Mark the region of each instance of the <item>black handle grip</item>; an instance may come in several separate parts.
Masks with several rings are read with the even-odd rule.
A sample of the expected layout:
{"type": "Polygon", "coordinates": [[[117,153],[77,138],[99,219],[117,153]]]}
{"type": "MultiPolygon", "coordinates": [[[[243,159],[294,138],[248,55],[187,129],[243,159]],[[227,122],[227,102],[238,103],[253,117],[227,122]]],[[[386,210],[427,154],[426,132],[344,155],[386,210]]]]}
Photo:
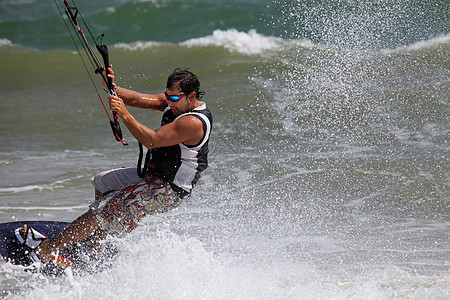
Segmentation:
{"type": "MultiPolygon", "coordinates": [[[[98,45],[97,43],[96,47],[98,51],[101,55],[103,59],[105,67],[106,76],[106,80],[107,86],[109,90],[110,95],[114,95],[114,90],[112,82],[112,79],[108,76],[109,74],[109,56],[108,49],[106,45],[98,45]]],[[[123,143],[123,145],[128,145],[122,141],[122,132],[120,127],[119,118],[117,112],[113,112],[113,120],[110,121],[110,125],[112,129],[114,137],[116,138],[116,140],[123,143]]]]}

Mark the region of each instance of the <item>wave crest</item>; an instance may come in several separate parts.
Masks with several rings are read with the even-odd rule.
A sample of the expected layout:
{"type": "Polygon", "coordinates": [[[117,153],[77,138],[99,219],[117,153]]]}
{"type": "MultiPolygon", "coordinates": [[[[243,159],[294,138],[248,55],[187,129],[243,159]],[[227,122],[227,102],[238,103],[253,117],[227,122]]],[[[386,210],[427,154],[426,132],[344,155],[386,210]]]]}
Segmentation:
{"type": "Polygon", "coordinates": [[[450,33],[446,35],[442,35],[431,38],[427,40],[423,40],[415,42],[409,45],[403,46],[393,49],[385,49],[384,52],[389,53],[395,53],[407,51],[407,52],[414,51],[420,51],[420,50],[445,44],[450,42],[450,33]]]}
{"type": "Polygon", "coordinates": [[[128,43],[118,43],[114,45],[114,47],[132,51],[135,50],[143,50],[160,45],[162,43],[149,41],[150,42],[136,41],[138,42],[128,43]]]}
{"type": "MultiPolygon", "coordinates": [[[[237,52],[243,54],[252,55],[259,54],[265,51],[277,49],[281,46],[283,39],[281,38],[270,36],[265,36],[258,33],[253,29],[248,32],[241,32],[235,29],[229,29],[227,30],[215,30],[211,35],[187,40],[183,42],[179,43],[179,45],[190,48],[193,47],[208,47],[213,46],[222,47],[231,52],[237,52]]],[[[120,48],[132,51],[135,50],[143,50],[162,45],[163,43],[152,41],[143,42],[143,40],[131,43],[120,43],[113,45],[117,48],[120,48]]]]}
{"type": "Polygon", "coordinates": [[[282,40],[281,38],[271,37],[267,37],[257,33],[256,30],[252,29],[247,33],[239,31],[235,29],[230,29],[226,30],[215,30],[212,35],[204,37],[191,39],[180,44],[188,47],[201,46],[220,46],[232,52],[238,52],[244,54],[258,54],[267,50],[271,50],[277,48],[282,40]]]}
{"type": "Polygon", "coordinates": [[[10,46],[14,44],[9,40],[7,39],[0,39],[0,47],[5,46],[10,46]]]}

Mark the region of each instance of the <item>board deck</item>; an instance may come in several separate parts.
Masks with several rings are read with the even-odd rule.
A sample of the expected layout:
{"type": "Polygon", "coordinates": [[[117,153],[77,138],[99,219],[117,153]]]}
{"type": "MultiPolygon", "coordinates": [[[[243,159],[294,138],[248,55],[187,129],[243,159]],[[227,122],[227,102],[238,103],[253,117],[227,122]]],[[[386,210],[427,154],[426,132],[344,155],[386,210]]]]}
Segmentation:
{"type": "MultiPolygon", "coordinates": [[[[16,229],[22,227],[25,223],[28,228],[33,228],[43,234],[49,239],[53,238],[63,231],[70,223],[66,222],[48,221],[17,221],[19,222],[0,223],[0,253],[5,261],[15,264],[20,264],[26,267],[30,265],[28,260],[17,259],[17,245],[14,241],[15,237],[14,233],[16,229]]],[[[112,265],[112,260],[118,253],[117,249],[109,243],[105,244],[103,256],[100,259],[92,257],[85,249],[83,245],[83,240],[68,249],[64,249],[60,251],[61,255],[71,260],[73,264],[71,268],[77,272],[86,272],[93,273],[104,269],[112,265]]],[[[36,270],[36,267],[25,269],[29,271],[38,271],[47,275],[53,275],[58,276],[64,273],[64,268],[51,262],[43,264],[36,270]]]]}
{"type": "Polygon", "coordinates": [[[25,223],[28,227],[32,227],[45,235],[50,239],[54,237],[64,230],[70,223],[66,222],[46,221],[22,221],[18,222],[14,222],[4,223],[0,224],[0,252],[3,258],[7,261],[11,258],[12,239],[14,234],[15,229],[22,227],[25,223]]]}

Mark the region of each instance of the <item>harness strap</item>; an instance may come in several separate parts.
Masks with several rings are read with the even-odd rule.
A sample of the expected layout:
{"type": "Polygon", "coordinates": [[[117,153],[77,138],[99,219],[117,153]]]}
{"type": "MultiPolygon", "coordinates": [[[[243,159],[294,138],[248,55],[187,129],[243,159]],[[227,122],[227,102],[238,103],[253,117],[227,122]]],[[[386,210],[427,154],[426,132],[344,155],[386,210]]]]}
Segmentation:
{"type": "Polygon", "coordinates": [[[147,173],[151,155],[151,150],[149,150],[147,151],[144,163],[144,166],[142,167],[143,150],[143,146],[139,141],[139,156],[137,166],[137,173],[140,178],[144,178],[144,177],[147,173]]]}

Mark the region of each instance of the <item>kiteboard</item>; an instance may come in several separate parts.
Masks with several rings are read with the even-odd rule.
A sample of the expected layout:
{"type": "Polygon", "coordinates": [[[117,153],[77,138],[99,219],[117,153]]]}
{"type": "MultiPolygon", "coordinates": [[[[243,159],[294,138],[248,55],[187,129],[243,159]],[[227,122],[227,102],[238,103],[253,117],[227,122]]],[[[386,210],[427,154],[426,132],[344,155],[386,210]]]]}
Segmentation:
{"type": "Polygon", "coordinates": [[[18,222],[0,223],[0,254],[6,262],[16,265],[25,266],[24,271],[39,272],[47,275],[58,276],[64,274],[66,269],[70,268],[76,273],[95,273],[113,265],[113,259],[118,253],[117,249],[110,243],[105,243],[103,254],[99,257],[93,254],[86,245],[87,238],[66,248],[61,250],[47,263],[42,263],[39,259],[34,250],[42,240],[54,238],[66,228],[70,223],[65,222],[47,221],[20,221],[18,222]]]}

